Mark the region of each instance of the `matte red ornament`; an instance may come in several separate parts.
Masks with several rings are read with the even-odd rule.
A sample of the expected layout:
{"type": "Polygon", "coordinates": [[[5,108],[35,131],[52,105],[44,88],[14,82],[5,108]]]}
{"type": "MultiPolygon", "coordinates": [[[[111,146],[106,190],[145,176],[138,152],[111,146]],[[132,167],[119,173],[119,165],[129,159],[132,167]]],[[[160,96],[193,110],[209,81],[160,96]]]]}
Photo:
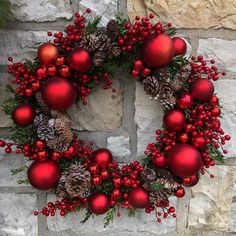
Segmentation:
{"type": "Polygon", "coordinates": [[[174,56],[175,52],[174,48],[174,44],[170,36],[166,34],[163,34],[155,35],[154,34],[147,38],[147,39],[142,47],[142,59],[148,67],[154,68],[163,67],[169,64],[174,56]]]}
{"type": "Polygon", "coordinates": [[[16,124],[21,127],[25,127],[29,125],[33,124],[33,123],[35,116],[35,110],[28,104],[20,104],[22,105],[18,105],[14,110],[12,114],[12,118],[15,124],[16,124]]]}
{"type": "Polygon", "coordinates": [[[150,202],[149,199],[149,195],[147,191],[146,191],[141,187],[138,188],[133,190],[129,193],[129,200],[132,206],[136,208],[144,208],[148,207],[150,202]]]}
{"type": "Polygon", "coordinates": [[[100,149],[98,149],[94,152],[93,157],[94,160],[100,167],[105,168],[112,162],[113,158],[112,154],[108,149],[102,148],[100,149]]]}
{"type": "Polygon", "coordinates": [[[97,193],[93,195],[89,198],[88,204],[89,208],[93,213],[98,215],[106,213],[110,207],[110,203],[109,199],[107,195],[103,193],[97,193]]]}
{"type": "Polygon", "coordinates": [[[175,191],[175,196],[179,198],[181,198],[185,195],[185,191],[183,187],[178,187],[175,191]]]}
{"type": "Polygon", "coordinates": [[[31,185],[35,188],[41,190],[48,190],[54,188],[57,184],[61,176],[61,170],[59,164],[56,162],[51,160],[47,160],[45,161],[34,161],[30,166],[27,173],[28,175],[28,179],[31,185]]]}
{"type": "Polygon", "coordinates": [[[200,79],[195,80],[191,86],[191,90],[193,97],[199,101],[200,102],[205,102],[209,101],[212,97],[214,93],[214,87],[213,83],[209,80],[204,78],[200,79]]]}
{"type": "Polygon", "coordinates": [[[183,41],[185,40],[179,37],[175,37],[173,38],[172,39],[174,44],[175,54],[176,55],[185,55],[187,50],[187,45],[185,41],[183,41]]]}
{"type": "Polygon", "coordinates": [[[166,166],[166,162],[167,164],[166,159],[164,156],[160,156],[160,157],[155,158],[152,160],[153,164],[157,167],[162,167],[166,166]]]}
{"type": "Polygon", "coordinates": [[[53,62],[57,57],[59,53],[58,49],[54,44],[50,43],[45,43],[41,45],[40,45],[38,49],[38,58],[41,64],[47,65],[53,62]]]}
{"type": "Polygon", "coordinates": [[[202,161],[201,156],[197,149],[194,147],[190,145],[186,144],[177,144],[170,150],[167,156],[167,162],[170,170],[175,174],[180,177],[188,177],[196,174],[199,170],[201,166],[202,161]]]}
{"type": "Polygon", "coordinates": [[[189,141],[189,137],[187,133],[182,133],[178,135],[178,140],[182,143],[187,143],[189,141]]]}
{"type": "Polygon", "coordinates": [[[191,175],[193,176],[183,178],[182,181],[182,183],[181,184],[186,187],[190,187],[194,186],[198,183],[199,179],[198,175],[191,175]]]}
{"type": "Polygon", "coordinates": [[[56,110],[61,111],[68,109],[70,106],[74,104],[76,100],[77,94],[76,90],[72,83],[65,79],[60,77],[54,77],[48,79],[42,89],[42,98],[46,105],[52,109],[56,110]]]}
{"type": "Polygon", "coordinates": [[[183,109],[187,109],[191,107],[192,107],[193,103],[193,97],[192,95],[188,93],[186,93],[182,94],[177,100],[177,103],[180,108],[183,109]]]}
{"type": "Polygon", "coordinates": [[[178,110],[171,110],[167,112],[166,112],[163,118],[163,122],[166,129],[170,131],[175,132],[181,131],[184,127],[186,123],[186,119],[184,113],[178,110]]]}
{"type": "Polygon", "coordinates": [[[89,51],[86,50],[81,48],[77,48],[71,53],[69,57],[70,67],[78,71],[79,72],[83,73],[87,72],[90,68],[92,64],[92,59],[90,54],[89,51]]]}

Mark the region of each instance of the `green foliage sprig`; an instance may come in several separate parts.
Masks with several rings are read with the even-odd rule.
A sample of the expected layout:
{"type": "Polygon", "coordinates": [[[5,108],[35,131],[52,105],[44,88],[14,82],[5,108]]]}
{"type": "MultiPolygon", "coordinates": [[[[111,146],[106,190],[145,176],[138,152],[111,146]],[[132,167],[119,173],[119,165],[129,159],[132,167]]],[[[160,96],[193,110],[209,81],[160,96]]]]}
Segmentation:
{"type": "Polygon", "coordinates": [[[5,26],[7,20],[8,20],[10,13],[10,2],[7,0],[0,0],[0,28],[4,27],[4,24],[5,26]]]}

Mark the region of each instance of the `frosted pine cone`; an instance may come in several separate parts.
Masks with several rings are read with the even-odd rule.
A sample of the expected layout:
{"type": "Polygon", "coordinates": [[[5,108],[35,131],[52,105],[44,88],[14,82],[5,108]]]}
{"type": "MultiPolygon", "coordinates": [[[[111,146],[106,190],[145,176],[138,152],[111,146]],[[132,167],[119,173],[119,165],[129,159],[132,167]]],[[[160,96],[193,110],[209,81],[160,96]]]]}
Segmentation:
{"type": "Polygon", "coordinates": [[[165,68],[160,68],[162,69],[159,69],[156,71],[155,72],[156,77],[162,82],[166,82],[169,83],[171,79],[171,75],[169,71],[165,68]]]}
{"type": "Polygon", "coordinates": [[[90,53],[91,52],[95,51],[98,47],[97,42],[98,44],[98,39],[95,35],[91,34],[87,35],[88,34],[84,35],[83,35],[81,40],[79,44],[79,46],[83,48],[83,49],[87,49],[90,53]]]}
{"type": "Polygon", "coordinates": [[[157,178],[156,174],[154,170],[150,168],[145,168],[142,172],[142,177],[146,182],[155,180],[157,178]]]}
{"type": "Polygon", "coordinates": [[[168,98],[160,98],[160,104],[164,111],[170,110],[174,108],[176,104],[176,98],[173,96],[168,98]]]}
{"type": "Polygon", "coordinates": [[[93,62],[95,66],[101,66],[106,58],[107,55],[106,52],[102,51],[104,50],[100,50],[96,52],[93,57],[93,62]]]}
{"type": "Polygon", "coordinates": [[[106,35],[108,35],[111,40],[114,41],[114,40],[118,34],[118,24],[116,20],[112,19],[108,22],[106,29],[106,35]]]}
{"type": "Polygon", "coordinates": [[[44,102],[42,98],[41,92],[37,92],[35,95],[37,103],[40,107],[43,113],[48,114],[50,114],[50,109],[44,102]]]}
{"type": "Polygon", "coordinates": [[[157,97],[157,96],[159,92],[160,87],[160,83],[157,78],[153,76],[149,76],[148,78],[147,76],[143,82],[144,90],[145,91],[147,95],[149,95],[154,98],[157,97]]]}

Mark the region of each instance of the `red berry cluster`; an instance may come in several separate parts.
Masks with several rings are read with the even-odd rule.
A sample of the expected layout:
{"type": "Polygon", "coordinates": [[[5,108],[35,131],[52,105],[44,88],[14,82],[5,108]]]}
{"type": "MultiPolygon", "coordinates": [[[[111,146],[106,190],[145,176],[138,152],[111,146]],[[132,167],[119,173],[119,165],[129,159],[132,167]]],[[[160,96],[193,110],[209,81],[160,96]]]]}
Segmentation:
{"type": "Polygon", "coordinates": [[[9,142],[5,142],[5,141],[0,139],[0,148],[5,148],[4,152],[8,154],[12,153],[13,149],[12,151],[12,148],[15,147],[15,154],[20,154],[21,152],[20,145],[13,143],[9,142]]]}

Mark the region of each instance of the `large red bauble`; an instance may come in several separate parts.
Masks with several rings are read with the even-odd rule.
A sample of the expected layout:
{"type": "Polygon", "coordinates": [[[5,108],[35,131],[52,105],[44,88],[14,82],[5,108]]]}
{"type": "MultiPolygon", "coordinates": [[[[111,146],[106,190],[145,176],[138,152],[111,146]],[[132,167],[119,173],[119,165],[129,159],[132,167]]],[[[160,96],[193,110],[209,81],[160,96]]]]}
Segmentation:
{"type": "Polygon", "coordinates": [[[213,83],[209,80],[204,78],[200,79],[195,80],[191,86],[191,90],[193,97],[199,101],[200,102],[204,102],[209,101],[212,97],[214,93],[214,87],[213,83]]]}
{"type": "Polygon", "coordinates": [[[177,144],[170,150],[167,156],[167,162],[170,170],[175,174],[180,177],[188,177],[196,174],[199,170],[201,166],[202,161],[201,156],[197,149],[194,147],[190,145],[186,144],[177,144]]]}
{"type": "Polygon", "coordinates": [[[28,179],[31,185],[35,188],[41,190],[48,190],[54,188],[57,184],[61,176],[61,170],[59,164],[56,162],[51,160],[48,160],[44,161],[34,161],[30,166],[28,169],[28,179]]]}
{"type": "Polygon", "coordinates": [[[186,187],[191,187],[197,184],[199,180],[199,179],[198,175],[194,175],[192,176],[183,178],[182,181],[182,183],[181,184],[186,187]]]}
{"type": "Polygon", "coordinates": [[[76,100],[77,94],[76,90],[72,83],[65,79],[60,77],[54,77],[48,79],[42,89],[42,98],[46,105],[52,109],[56,110],[61,111],[68,109],[76,100]]]}
{"type": "Polygon", "coordinates": [[[40,45],[38,49],[38,58],[41,64],[47,65],[53,62],[57,57],[59,53],[58,49],[54,44],[50,43],[45,43],[41,45],[40,45]]]}
{"type": "Polygon", "coordinates": [[[190,108],[193,104],[193,97],[192,95],[188,93],[186,93],[182,94],[177,100],[177,103],[180,108],[182,109],[186,109],[190,108]]]}
{"type": "Polygon", "coordinates": [[[159,67],[163,67],[169,64],[174,56],[175,51],[174,48],[174,44],[171,38],[171,37],[166,34],[162,34],[156,35],[152,34],[145,42],[142,48],[142,59],[148,67],[155,68],[159,67]]]}
{"type": "Polygon", "coordinates": [[[71,53],[69,58],[70,66],[71,67],[79,72],[83,73],[87,72],[90,68],[92,64],[92,59],[90,54],[89,51],[86,50],[81,48],[77,48],[71,53]]]}
{"type": "Polygon", "coordinates": [[[148,207],[150,202],[149,199],[149,195],[147,191],[146,191],[141,187],[138,188],[133,190],[129,193],[129,200],[132,206],[136,208],[144,208],[148,207]]]}
{"type": "Polygon", "coordinates": [[[163,118],[163,122],[166,129],[172,132],[176,132],[181,131],[184,127],[186,123],[186,119],[184,114],[181,111],[177,110],[171,110],[167,112],[166,112],[163,118]]]}
{"type": "Polygon", "coordinates": [[[108,149],[102,148],[100,149],[98,149],[94,152],[93,157],[94,160],[100,167],[105,168],[112,162],[113,158],[112,154],[108,149]]]}
{"type": "Polygon", "coordinates": [[[103,214],[107,212],[110,206],[110,202],[108,196],[106,194],[102,193],[96,193],[89,198],[88,203],[89,208],[93,213],[98,215],[103,214]]]}
{"type": "Polygon", "coordinates": [[[187,50],[187,46],[186,42],[181,38],[179,37],[176,37],[172,38],[174,44],[175,54],[176,55],[185,55],[185,54],[187,50]]]}
{"type": "Polygon", "coordinates": [[[33,108],[28,104],[20,104],[22,105],[18,105],[14,110],[12,114],[12,118],[13,120],[18,126],[23,127],[33,124],[33,123],[35,116],[35,112],[33,108]]]}

